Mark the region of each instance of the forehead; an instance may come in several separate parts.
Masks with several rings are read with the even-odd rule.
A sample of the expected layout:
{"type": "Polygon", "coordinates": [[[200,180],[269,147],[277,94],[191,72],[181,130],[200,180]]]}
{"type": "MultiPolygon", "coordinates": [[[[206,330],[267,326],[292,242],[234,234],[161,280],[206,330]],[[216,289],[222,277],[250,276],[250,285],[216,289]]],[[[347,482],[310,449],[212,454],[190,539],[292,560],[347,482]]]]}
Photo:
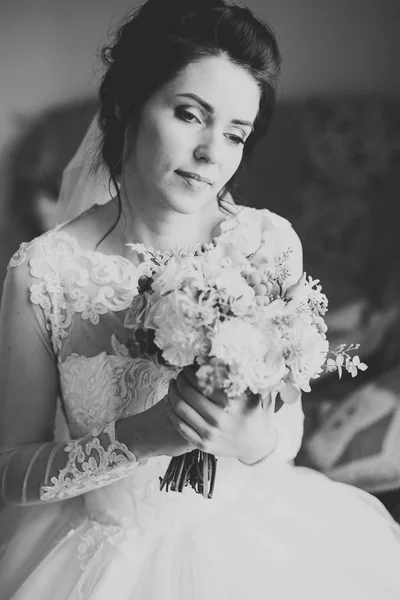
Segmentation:
{"type": "Polygon", "coordinates": [[[199,61],[190,63],[174,78],[166,85],[164,90],[166,94],[171,95],[186,93],[194,93],[210,104],[215,110],[215,114],[220,114],[228,118],[254,121],[259,108],[260,90],[254,77],[243,68],[236,65],[224,56],[205,58],[199,61]]]}

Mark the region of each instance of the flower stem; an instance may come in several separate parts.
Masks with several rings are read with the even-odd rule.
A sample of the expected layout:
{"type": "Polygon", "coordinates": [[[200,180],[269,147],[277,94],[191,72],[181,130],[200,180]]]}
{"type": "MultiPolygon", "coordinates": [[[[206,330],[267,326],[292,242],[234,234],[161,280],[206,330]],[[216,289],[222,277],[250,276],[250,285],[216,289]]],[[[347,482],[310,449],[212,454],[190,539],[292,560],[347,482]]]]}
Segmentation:
{"type": "Polygon", "coordinates": [[[209,472],[208,467],[208,455],[207,453],[203,453],[203,471],[202,475],[203,483],[203,496],[204,498],[208,498],[208,492],[209,494],[208,485],[209,472]]]}
{"type": "Polygon", "coordinates": [[[211,454],[205,453],[199,450],[195,450],[191,452],[172,458],[163,477],[159,477],[160,483],[160,490],[173,491],[182,493],[185,486],[190,484],[196,493],[202,494],[204,498],[211,499],[214,491],[216,477],[217,461],[216,457],[211,454]]]}

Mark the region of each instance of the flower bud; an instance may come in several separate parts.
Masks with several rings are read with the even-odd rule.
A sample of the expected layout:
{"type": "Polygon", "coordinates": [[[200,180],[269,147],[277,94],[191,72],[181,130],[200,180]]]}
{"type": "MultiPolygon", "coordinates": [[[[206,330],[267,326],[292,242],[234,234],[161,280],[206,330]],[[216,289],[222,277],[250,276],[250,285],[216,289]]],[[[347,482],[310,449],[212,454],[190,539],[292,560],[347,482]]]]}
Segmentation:
{"type": "Polygon", "coordinates": [[[269,277],[267,273],[263,273],[261,278],[261,282],[269,287],[268,286],[270,283],[269,277]]]}
{"type": "Polygon", "coordinates": [[[305,279],[305,275],[303,272],[303,274],[299,280],[288,288],[285,295],[286,300],[292,300],[296,298],[298,296],[302,289],[304,285],[305,279]]]}
{"type": "Polygon", "coordinates": [[[267,289],[267,293],[270,294],[272,293],[273,287],[273,283],[270,281],[268,279],[266,283],[263,282],[267,289]]]}
{"type": "Polygon", "coordinates": [[[151,283],[152,281],[150,277],[146,275],[143,275],[139,277],[138,282],[138,288],[140,292],[148,291],[151,287],[151,283]]]}
{"type": "Polygon", "coordinates": [[[280,295],[281,291],[279,284],[276,282],[275,282],[271,284],[271,288],[269,292],[269,294],[275,297],[280,295]]]}
{"type": "Polygon", "coordinates": [[[261,274],[256,271],[257,272],[252,272],[248,277],[248,281],[249,285],[253,286],[257,285],[261,283],[261,274]]]}
{"type": "Polygon", "coordinates": [[[256,296],[263,296],[267,295],[267,288],[264,284],[260,283],[253,287],[254,292],[256,296]]]}

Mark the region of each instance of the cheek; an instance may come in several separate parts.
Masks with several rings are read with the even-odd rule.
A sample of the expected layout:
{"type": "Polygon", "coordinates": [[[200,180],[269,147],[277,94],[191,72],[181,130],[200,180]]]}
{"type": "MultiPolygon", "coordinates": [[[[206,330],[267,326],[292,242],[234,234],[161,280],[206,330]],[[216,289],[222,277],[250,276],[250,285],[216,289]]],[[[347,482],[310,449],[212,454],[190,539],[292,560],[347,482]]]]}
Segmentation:
{"type": "Polygon", "coordinates": [[[230,180],[235,173],[239,167],[242,161],[243,151],[236,150],[232,152],[232,154],[227,157],[225,164],[224,173],[225,183],[230,180]]]}
{"type": "Polygon", "coordinates": [[[169,123],[149,123],[143,131],[143,155],[147,163],[152,170],[168,170],[170,166],[175,169],[184,148],[184,141],[175,127],[169,123]]]}
{"type": "Polygon", "coordinates": [[[136,148],[139,159],[147,163],[153,161],[156,155],[157,155],[160,144],[160,136],[157,128],[151,121],[143,124],[139,132],[137,142],[136,148]]]}

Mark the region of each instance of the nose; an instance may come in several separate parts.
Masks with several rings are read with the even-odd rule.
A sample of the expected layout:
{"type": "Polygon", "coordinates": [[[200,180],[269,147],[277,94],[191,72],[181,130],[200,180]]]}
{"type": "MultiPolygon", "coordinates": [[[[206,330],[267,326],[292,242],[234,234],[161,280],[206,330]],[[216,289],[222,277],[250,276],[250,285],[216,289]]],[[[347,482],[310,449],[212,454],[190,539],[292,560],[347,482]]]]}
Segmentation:
{"type": "Polygon", "coordinates": [[[221,161],[222,153],[222,137],[215,132],[207,132],[198,143],[194,151],[194,155],[197,160],[204,162],[208,164],[216,164],[221,161]]]}

